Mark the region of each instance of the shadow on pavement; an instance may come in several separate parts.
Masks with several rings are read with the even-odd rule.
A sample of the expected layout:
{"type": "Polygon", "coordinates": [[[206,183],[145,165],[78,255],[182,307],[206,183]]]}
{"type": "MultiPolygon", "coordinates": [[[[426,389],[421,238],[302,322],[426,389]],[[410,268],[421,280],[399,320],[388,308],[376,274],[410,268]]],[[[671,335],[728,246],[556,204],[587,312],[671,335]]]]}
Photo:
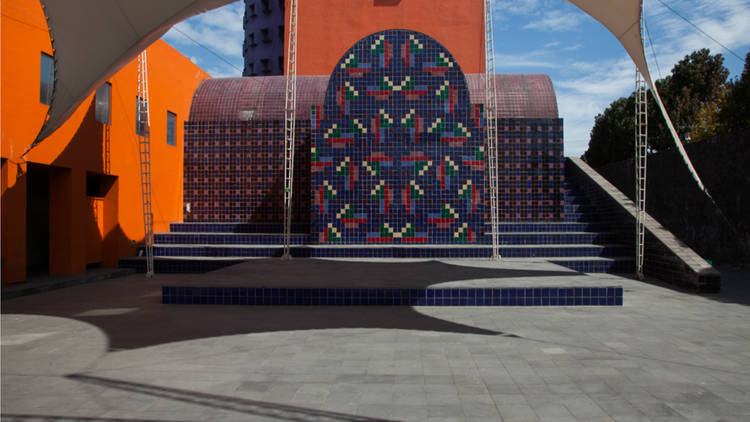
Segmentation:
{"type": "MultiPolygon", "coordinates": [[[[541,277],[581,276],[581,273],[569,270],[538,270],[511,268],[485,268],[476,266],[456,265],[438,261],[395,262],[339,261],[320,259],[296,259],[289,261],[283,261],[279,259],[258,259],[248,261],[201,275],[189,276],[179,282],[188,285],[199,285],[212,286],[227,285],[247,287],[321,287],[333,288],[342,287],[426,288],[431,285],[448,282],[490,278],[495,279],[541,277]]],[[[473,263],[480,264],[468,260],[467,264],[473,263]]]]}
{"type": "Polygon", "coordinates": [[[309,285],[311,279],[320,282],[328,279],[346,286],[359,286],[359,277],[371,280],[384,280],[389,285],[427,286],[441,282],[485,278],[569,276],[581,274],[571,271],[545,271],[480,268],[434,262],[391,263],[320,261],[298,259],[288,266],[279,260],[258,260],[198,276],[165,274],[149,280],[140,274],[3,301],[2,313],[47,315],[76,319],[96,326],[107,335],[110,350],[132,349],[174,342],[231,335],[284,331],[348,328],[402,329],[485,335],[513,335],[443,320],[422,314],[407,306],[382,307],[280,306],[166,305],[161,304],[161,286],[190,283],[209,284],[235,281],[240,278],[249,278],[271,284],[294,280],[308,280],[294,285],[303,287],[309,285]]]}
{"type": "MultiPolygon", "coordinates": [[[[720,293],[696,293],[676,285],[670,284],[654,278],[648,278],[642,282],[655,286],[673,291],[702,297],[723,303],[731,303],[750,306],[750,269],[741,267],[715,266],[721,275],[720,293]]],[[[629,275],[621,274],[622,276],[637,280],[633,275],[629,275]]]]}
{"type": "Polygon", "coordinates": [[[65,416],[59,415],[16,414],[8,413],[0,413],[0,418],[5,422],[182,422],[177,420],[151,419],[112,418],[100,417],[65,416]]]}
{"type": "Polygon", "coordinates": [[[386,420],[307,408],[283,404],[225,396],[132,382],[80,374],[67,376],[69,378],[81,382],[114,389],[163,398],[176,401],[244,414],[250,421],[255,417],[275,418],[284,421],[342,421],[363,422],[386,421],[386,420]]]}
{"type": "Polygon", "coordinates": [[[740,304],[750,306],[750,268],[722,266],[717,268],[721,274],[721,292],[714,294],[703,294],[702,296],[719,302],[740,304]]]}

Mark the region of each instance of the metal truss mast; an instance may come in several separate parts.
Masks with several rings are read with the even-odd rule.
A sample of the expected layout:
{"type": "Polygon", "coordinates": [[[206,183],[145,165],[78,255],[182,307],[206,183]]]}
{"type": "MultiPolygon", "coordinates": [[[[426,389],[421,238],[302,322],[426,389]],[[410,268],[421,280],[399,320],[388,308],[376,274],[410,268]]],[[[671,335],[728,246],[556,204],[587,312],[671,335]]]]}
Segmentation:
{"type": "Polygon", "coordinates": [[[136,114],[137,123],[136,132],[138,137],[141,187],[142,191],[142,207],[144,226],[144,235],[146,266],[146,274],[149,278],[154,276],[153,242],[154,244],[151,189],[150,150],[150,127],[149,104],[149,94],[147,68],[147,54],[145,49],[138,57],[137,70],[138,85],[137,89],[136,114]]]}
{"type": "Polygon", "coordinates": [[[498,170],[497,141],[497,108],[494,58],[494,44],[492,14],[492,0],[484,0],[485,26],[485,56],[486,60],[485,75],[485,107],[486,135],[486,152],[489,188],[489,197],[492,243],[492,259],[500,259],[498,240],[499,225],[498,170]]]}
{"type": "Polygon", "coordinates": [[[294,167],[296,103],[297,27],[297,0],[289,0],[289,20],[286,75],[285,108],[284,164],[284,248],[282,259],[291,259],[290,246],[292,209],[292,202],[294,167]]]}
{"type": "MultiPolygon", "coordinates": [[[[640,72],[636,68],[635,97],[635,155],[634,159],[635,165],[635,175],[636,235],[636,274],[639,279],[644,279],[643,270],[645,244],[646,192],[647,176],[647,158],[648,136],[647,126],[648,122],[647,109],[647,89],[645,81],[640,72]]],[[[644,21],[643,8],[641,11],[641,17],[640,22],[641,38],[643,41],[644,21]]]]}

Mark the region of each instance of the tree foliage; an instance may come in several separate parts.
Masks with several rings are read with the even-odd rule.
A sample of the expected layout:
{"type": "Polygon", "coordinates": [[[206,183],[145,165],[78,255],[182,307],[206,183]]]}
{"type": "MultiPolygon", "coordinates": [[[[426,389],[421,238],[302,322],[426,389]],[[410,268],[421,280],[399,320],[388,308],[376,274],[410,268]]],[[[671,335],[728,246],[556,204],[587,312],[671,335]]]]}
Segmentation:
{"type": "Polygon", "coordinates": [[[634,125],[635,97],[633,93],[627,98],[622,97],[615,101],[602,113],[595,117],[595,123],[592,129],[588,150],[584,154],[583,159],[592,166],[597,167],[607,163],[623,160],[633,156],[634,152],[634,125]]]}
{"type": "Polygon", "coordinates": [[[744,68],[740,78],[730,82],[728,87],[725,105],[719,113],[719,119],[722,124],[722,132],[733,132],[740,129],[746,128],[750,128],[750,52],[748,52],[745,59],[744,68]]]}
{"type": "MultiPolygon", "coordinates": [[[[721,54],[711,55],[709,49],[702,49],[686,56],[672,68],[671,74],[656,83],[657,90],[680,138],[684,142],[693,142],[715,135],[716,133],[701,127],[701,122],[711,124],[723,103],[729,72],[723,64],[724,60],[721,54]],[[703,119],[698,118],[700,113],[704,114],[703,119]],[[697,139],[690,135],[699,135],[697,139]]],[[[649,96],[649,145],[652,150],[658,151],[674,147],[674,142],[653,96],[649,96]]]]}
{"type": "MultiPolygon", "coordinates": [[[[655,82],[658,92],[680,138],[685,142],[693,142],[713,136],[721,131],[724,126],[720,112],[725,109],[731,95],[747,95],[747,84],[730,84],[727,80],[729,72],[724,65],[724,59],[721,54],[712,55],[708,49],[702,49],[688,55],[674,66],[670,75],[655,82]]],[[[632,157],[634,153],[634,120],[635,106],[633,93],[627,98],[621,98],[612,103],[603,113],[596,116],[589,143],[589,147],[583,158],[593,166],[600,166],[604,164],[632,157]]],[[[658,151],[673,147],[673,140],[670,132],[652,95],[648,96],[648,126],[649,150],[658,151]]],[[[744,110],[737,104],[736,113],[740,114],[747,109],[747,99],[743,104],[744,110]]],[[[747,80],[747,65],[742,79],[747,80]]]]}

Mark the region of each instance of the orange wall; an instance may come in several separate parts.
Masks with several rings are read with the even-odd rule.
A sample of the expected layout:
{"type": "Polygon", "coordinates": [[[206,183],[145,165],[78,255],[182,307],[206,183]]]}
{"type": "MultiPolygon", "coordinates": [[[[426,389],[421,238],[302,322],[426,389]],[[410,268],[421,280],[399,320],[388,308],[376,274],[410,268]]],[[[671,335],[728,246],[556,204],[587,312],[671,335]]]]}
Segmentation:
{"type": "MultiPolygon", "coordinates": [[[[421,32],[434,38],[445,46],[454,56],[464,73],[484,73],[484,51],[483,0],[317,0],[298,2],[298,62],[297,73],[301,75],[330,75],[335,65],[349,48],[365,36],[387,29],[405,29],[421,32]]],[[[288,13],[284,23],[288,27],[289,18],[288,13]]],[[[289,1],[285,10],[289,10],[289,1]]]]}
{"type": "MultiPolygon", "coordinates": [[[[0,129],[0,154],[3,158],[2,185],[2,283],[25,281],[26,162],[50,165],[50,274],[75,274],[84,272],[87,264],[100,260],[107,266],[115,266],[118,258],[136,253],[132,241],[142,241],[144,234],[141,204],[138,141],[135,131],[135,105],[137,90],[137,68],[134,60],[111,78],[111,122],[109,134],[109,161],[105,156],[105,127],[94,119],[93,94],[89,96],[67,122],[36,148],[21,157],[40,129],[48,106],[39,103],[40,51],[51,53],[51,44],[39,0],[2,1],[2,119],[0,129]],[[97,202],[98,209],[94,210],[85,190],[87,172],[112,175],[114,182],[105,197],[97,202]]],[[[199,83],[210,76],[160,39],[148,48],[151,127],[151,179],[155,231],[167,231],[169,222],[182,220],[183,123],[187,119],[193,93],[199,83]],[[176,146],[166,145],[166,110],[176,113],[176,146]]]]}

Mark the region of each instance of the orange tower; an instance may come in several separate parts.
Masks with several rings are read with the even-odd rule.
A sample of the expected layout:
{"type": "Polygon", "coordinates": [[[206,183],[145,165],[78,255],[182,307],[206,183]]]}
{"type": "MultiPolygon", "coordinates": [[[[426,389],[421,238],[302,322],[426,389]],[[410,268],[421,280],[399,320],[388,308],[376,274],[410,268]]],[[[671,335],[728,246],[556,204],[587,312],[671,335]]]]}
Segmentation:
{"type": "MultiPolygon", "coordinates": [[[[336,63],[349,48],[367,35],[387,29],[405,29],[423,33],[435,39],[452,52],[459,65],[465,73],[484,73],[484,45],[483,0],[356,0],[317,0],[298,3],[298,61],[297,74],[302,75],[330,75],[336,63]]],[[[287,15],[285,23],[289,21],[287,15]]]]}

